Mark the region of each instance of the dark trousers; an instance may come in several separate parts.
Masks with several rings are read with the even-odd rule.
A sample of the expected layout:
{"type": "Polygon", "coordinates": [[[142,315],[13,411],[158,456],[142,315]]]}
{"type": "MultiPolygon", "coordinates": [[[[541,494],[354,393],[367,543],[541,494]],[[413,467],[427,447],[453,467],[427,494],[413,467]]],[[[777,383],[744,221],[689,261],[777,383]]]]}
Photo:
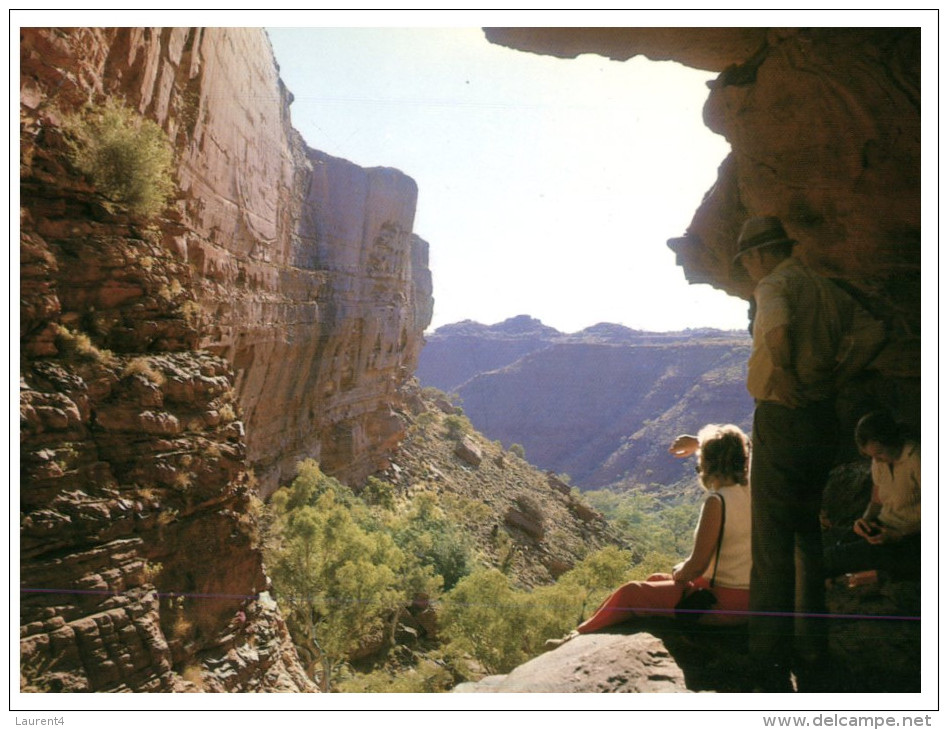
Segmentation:
{"type": "Polygon", "coordinates": [[[850,530],[835,535],[829,540],[824,539],[827,545],[824,551],[824,572],[827,577],[834,577],[847,573],[873,569],[884,571],[891,578],[905,580],[920,580],[921,550],[920,535],[912,535],[897,542],[875,546],[850,530]]]}
{"type": "Polygon", "coordinates": [[[796,647],[798,653],[808,658],[825,652],[827,635],[821,529],[819,516],[823,489],[836,452],[838,436],[835,412],[832,402],[828,401],[795,409],[772,403],[757,403],[754,415],[751,470],[752,507],[752,567],[750,590],[751,617],[749,627],[751,655],[763,666],[788,672],[795,649],[794,634],[799,637],[796,647]]]}

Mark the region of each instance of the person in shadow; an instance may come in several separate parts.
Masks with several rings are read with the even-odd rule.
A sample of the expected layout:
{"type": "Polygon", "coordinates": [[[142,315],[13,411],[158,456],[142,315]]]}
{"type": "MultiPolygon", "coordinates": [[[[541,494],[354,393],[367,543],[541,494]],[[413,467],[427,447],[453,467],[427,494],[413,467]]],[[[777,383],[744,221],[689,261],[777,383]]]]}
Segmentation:
{"type": "Polygon", "coordinates": [[[696,470],[707,493],[702,505],[691,555],[668,573],[652,574],[647,580],[629,582],[614,591],[590,617],[564,638],[546,641],[546,649],[555,648],[581,634],[591,633],[636,617],[674,616],[678,605],[680,616],[683,611],[696,616],[702,624],[733,625],[745,622],[748,609],[751,565],[751,493],[748,481],[750,446],[747,436],[735,425],[707,425],[696,436],[684,435],[676,438],[669,450],[676,457],[683,458],[697,452],[698,458],[696,470]],[[714,602],[706,608],[681,609],[680,601],[700,591],[711,591],[714,602]]]}
{"type": "Polygon", "coordinates": [[[827,546],[824,552],[824,568],[827,577],[879,569],[892,577],[918,580],[920,576],[921,546],[921,448],[919,442],[908,437],[904,427],[897,423],[887,411],[876,411],[861,418],[855,429],[856,444],[861,454],[871,458],[872,494],[863,515],[854,522],[851,533],[827,546]]]}

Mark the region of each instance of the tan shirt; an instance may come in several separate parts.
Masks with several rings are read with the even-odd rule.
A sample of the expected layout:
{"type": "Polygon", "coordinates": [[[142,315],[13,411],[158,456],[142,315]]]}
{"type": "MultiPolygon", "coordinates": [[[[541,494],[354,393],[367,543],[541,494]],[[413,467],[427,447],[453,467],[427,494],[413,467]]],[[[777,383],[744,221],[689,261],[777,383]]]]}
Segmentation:
{"type": "Polygon", "coordinates": [[[878,516],[879,522],[904,536],[920,532],[921,518],[920,469],[920,445],[913,442],[907,442],[898,458],[892,465],[879,461],[873,461],[871,469],[873,482],[877,489],[877,496],[882,505],[878,516]]]}
{"type": "Polygon", "coordinates": [[[833,396],[835,370],[842,357],[840,351],[846,330],[852,321],[854,301],[842,290],[829,280],[812,272],[797,259],[789,256],[769,274],[760,280],[755,289],[756,313],[753,325],[753,343],[748,365],[747,389],[757,401],[780,401],[767,386],[775,367],[765,340],[767,332],[783,325],[789,325],[793,364],[796,374],[802,385],[805,399],[813,403],[833,396]]]}

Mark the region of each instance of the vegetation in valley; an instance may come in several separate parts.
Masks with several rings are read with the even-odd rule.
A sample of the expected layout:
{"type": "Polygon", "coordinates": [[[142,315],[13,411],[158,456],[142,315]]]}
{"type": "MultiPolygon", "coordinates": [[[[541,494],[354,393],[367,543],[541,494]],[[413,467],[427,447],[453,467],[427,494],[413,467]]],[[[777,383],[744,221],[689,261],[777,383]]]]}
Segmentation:
{"type": "Polygon", "coordinates": [[[618,492],[607,489],[583,492],[583,497],[591,506],[600,511],[627,544],[631,546],[640,563],[653,567],[655,571],[669,572],[670,567],[682,556],[686,556],[692,545],[702,494],[696,480],[694,485],[683,485],[667,488],[657,497],[655,484],[646,489],[633,487],[627,491],[618,492]]]}
{"type": "Polygon", "coordinates": [[[483,438],[445,397],[436,409],[429,390],[425,408],[412,416],[401,465],[390,473],[373,476],[356,491],[322,472],[315,461],[302,461],[295,479],[272,496],[264,519],[267,564],[278,600],[306,669],[326,692],[440,692],[466,681],[508,671],[542,652],[545,639],[563,635],[591,614],[609,592],[624,581],[644,577],[657,570],[667,571],[689,549],[697,506],[694,494],[664,502],[646,493],[579,493],[564,486],[567,479],[538,473],[518,456],[483,438]],[[464,438],[482,455],[482,470],[454,456],[458,440],[464,438]],[[597,539],[589,539],[589,526],[573,514],[596,515],[596,509],[607,518],[597,539]],[[544,560],[558,568],[556,576],[538,570],[544,560]],[[528,474],[548,492],[526,489],[528,474]],[[498,482],[491,493],[474,477],[498,482]],[[511,511],[528,521],[521,530],[511,511]],[[559,483],[560,491],[550,491],[550,481],[559,483]]]}

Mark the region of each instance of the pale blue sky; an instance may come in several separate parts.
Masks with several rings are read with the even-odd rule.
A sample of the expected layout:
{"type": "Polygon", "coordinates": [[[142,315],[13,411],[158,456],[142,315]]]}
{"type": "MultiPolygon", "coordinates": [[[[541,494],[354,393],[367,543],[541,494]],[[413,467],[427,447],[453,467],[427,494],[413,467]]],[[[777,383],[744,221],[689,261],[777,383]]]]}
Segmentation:
{"type": "Polygon", "coordinates": [[[622,63],[590,55],[568,60],[523,53],[487,43],[481,28],[268,28],[284,81],[295,97],[291,118],[310,146],[365,166],[396,167],[416,180],[420,191],[414,231],[429,242],[435,293],[434,327],[467,318],[489,324],[526,313],[568,333],[605,321],[652,331],[702,326],[745,328],[746,303],[705,286],[689,286],[664,241],[683,232],[729,150],[725,141],[704,127],[701,113],[711,73],[638,58],[622,63]]]}

